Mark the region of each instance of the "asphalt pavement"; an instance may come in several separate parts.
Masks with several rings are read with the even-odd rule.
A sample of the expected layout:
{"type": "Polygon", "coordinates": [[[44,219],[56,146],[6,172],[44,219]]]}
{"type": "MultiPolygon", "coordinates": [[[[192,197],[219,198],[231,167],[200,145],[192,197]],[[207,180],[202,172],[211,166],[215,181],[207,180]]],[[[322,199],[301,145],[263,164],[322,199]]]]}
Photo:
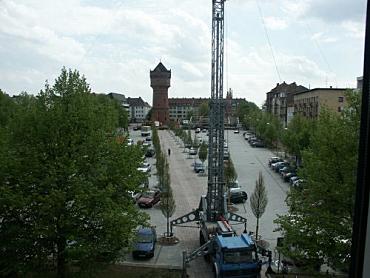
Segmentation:
{"type": "MultiPolygon", "coordinates": [[[[281,235],[273,230],[277,227],[273,222],[277,214],[285,214],[288,210],[285,202],[286,194],[289,189],[289,185],[283,182],[277,174],[271,171],[267,165],[268,158],[274,155],[270,150],[263,148],[251,148],[241,134],[235,134],[231,131],[225,131],[225,136],[234,165],[238,175],[238,180],[241,188],[247,192],[249,198],[253,191],[260,170],[264,178],[269,200],[265,212],[260,220],[259,234],[270,244],[269,250],[275,249],[277,237],[281,235]]],[[[173,219],[183,215],[198,207],[201,194],[206,194],[207,188],[207,176],[193,173],[191,165],[195,158],[185,152],[180,140],[176,139],[170,131],[160,130],[159,135],[163,151],[167,154],[170,167],[171,184],[176,204],[176,210],[172,218],[173,219]],[[167,149],[171,149],[171,155],[168,157],[167,149]]],[[[174,234],[180,241],[176,246],[161,246],[156,250],[155,257],[149,260],[140,262],[128,259],[130,263],[146,263],[160,266],[171,265],[176,268],[182,267],[182,250],[190,252],[199,247],[199,230],[196,223],[190,223],[185,227],[174,227],[174,234]]],[[[189,277],[212,277],[211,266],[206,263],[203,258],[198,258],[190,263],[188,270],[189,277]]],[[[157,203],[153,208],[144,210],[150,215],[151,224],[155,225],[159,236],[166,231],[166,221],[157,203]]],[[[234,205],[237,213],[248,219],[247,231],[255,231],[256,220],[250,208],[249,199],[246,203],[234,205]]],[[[155,171],[155,158],[148,158],[147,161],[152,164],[152,170],[149,182],[150,187],[156,186],[157,178],[155,171]]],[[[130,136],[136,142],[141,139],[139,131],[131,131],[130,136]]],[[[207,137],[205,133],[198,133],[200,137],[207,142],[207,137]]],[[[244,226],[233,226],[239,232],[243,231],[244,226]]],[[[277,253],[273,252],[275,259],[277,258],[277,253]]]]}

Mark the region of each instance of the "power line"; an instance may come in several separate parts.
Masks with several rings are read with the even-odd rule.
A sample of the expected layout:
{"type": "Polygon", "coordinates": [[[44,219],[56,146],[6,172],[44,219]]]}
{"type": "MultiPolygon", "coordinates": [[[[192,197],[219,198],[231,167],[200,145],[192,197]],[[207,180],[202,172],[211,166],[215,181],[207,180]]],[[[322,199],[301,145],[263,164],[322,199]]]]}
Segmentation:
{"type": "Polygon", "coordinates": [[[263,15],[262,10],[261,8],[258,0],[256,0],[256,2],[258,9],[259,13],[262,23],[267,41],[270,48],[271,53],[274,63],[275,67],[279,80],[280,84],[282,80],[281,77],[278,67],[276,59],[274,53],[273,49],[269,36],[264,19],[263,15]]]}
{"type": "Polygon", "coordinates": [[[334,79],[337,86],[336,74],[333,71],[331,66],[326,58],[326,56],[323,51],[318,41],[315,37],[311,28],[308,22],[305,22],[305,25],[307,29],[308,34],[309,34],[314,42],[314,44],[316,47],[319,53],[319,55],[326,65],[328,71],[334,74],[334,79]]]}

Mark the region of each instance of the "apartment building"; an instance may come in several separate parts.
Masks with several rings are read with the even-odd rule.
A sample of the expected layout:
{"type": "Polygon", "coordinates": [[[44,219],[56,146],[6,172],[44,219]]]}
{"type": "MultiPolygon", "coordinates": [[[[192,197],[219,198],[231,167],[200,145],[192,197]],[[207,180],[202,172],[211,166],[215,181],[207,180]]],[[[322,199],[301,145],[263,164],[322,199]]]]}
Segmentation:
{"type": "Polygon", "coordinates": [[[266,111],[274,115],[279,119],[285,127],[289,122],[293,116],[294,111],[293,110],[293,98],[294,94],[308,90],[305,86],[298,85],[294,82],[288,85],[285,81],[280,84],[278,82],[275,88],[271,89],[271,91],[267,93],[266,104],[266,111]]]}
{"type": "Polygon", "coordinates": [[[144,122],[146,119],[147,115],[151,108],[151,106],[140,97],[136,98],[132,98],[128,97],[127,100],[128,105],[129,103],[129,118],[131,122],[144,122]]]}
{"type": "Polygon", "coordinates": [[[345,93],[347,89],[343,88],[317,88],[294,94],[293,99],[294,107],[294,115],[298,114],[311,119],[315,119],[319,116],[320,112],[324,107],[332,111],[339,113],[343,110],[346,105],[345,93]]]}

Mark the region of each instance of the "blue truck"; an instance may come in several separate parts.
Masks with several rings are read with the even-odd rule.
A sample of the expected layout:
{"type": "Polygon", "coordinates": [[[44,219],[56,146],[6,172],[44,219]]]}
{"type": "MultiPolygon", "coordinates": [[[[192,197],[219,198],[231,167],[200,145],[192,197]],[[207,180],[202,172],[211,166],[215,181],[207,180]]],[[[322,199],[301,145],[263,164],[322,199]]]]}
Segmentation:
{"type": "Polygon", "coordinates": [[[212,255],[213,267],[215,277],[260,277],[261,262],[258,258],[256,246],[255,244],[249,235],[243,233],[239,236],[230,236],[216,235],[214,239],[214,251],[212,255]]]}

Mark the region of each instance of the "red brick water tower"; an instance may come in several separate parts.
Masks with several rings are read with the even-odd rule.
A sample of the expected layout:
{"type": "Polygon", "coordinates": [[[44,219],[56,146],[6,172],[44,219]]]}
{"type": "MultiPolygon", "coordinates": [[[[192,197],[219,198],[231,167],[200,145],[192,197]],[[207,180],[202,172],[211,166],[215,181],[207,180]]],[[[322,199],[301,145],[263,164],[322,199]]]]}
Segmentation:
{"type": "Polygon", "coordinates": [[[150,71],[151,86],[153,89],[153,94],[152,117],[152,121],[158,121],[162,124],[168,124],[169,120],[169,110],[168,93],[168,89],[170,86],[171,70],[167,70],[165,66],[160,62],[153,71],[150,71]]]}

